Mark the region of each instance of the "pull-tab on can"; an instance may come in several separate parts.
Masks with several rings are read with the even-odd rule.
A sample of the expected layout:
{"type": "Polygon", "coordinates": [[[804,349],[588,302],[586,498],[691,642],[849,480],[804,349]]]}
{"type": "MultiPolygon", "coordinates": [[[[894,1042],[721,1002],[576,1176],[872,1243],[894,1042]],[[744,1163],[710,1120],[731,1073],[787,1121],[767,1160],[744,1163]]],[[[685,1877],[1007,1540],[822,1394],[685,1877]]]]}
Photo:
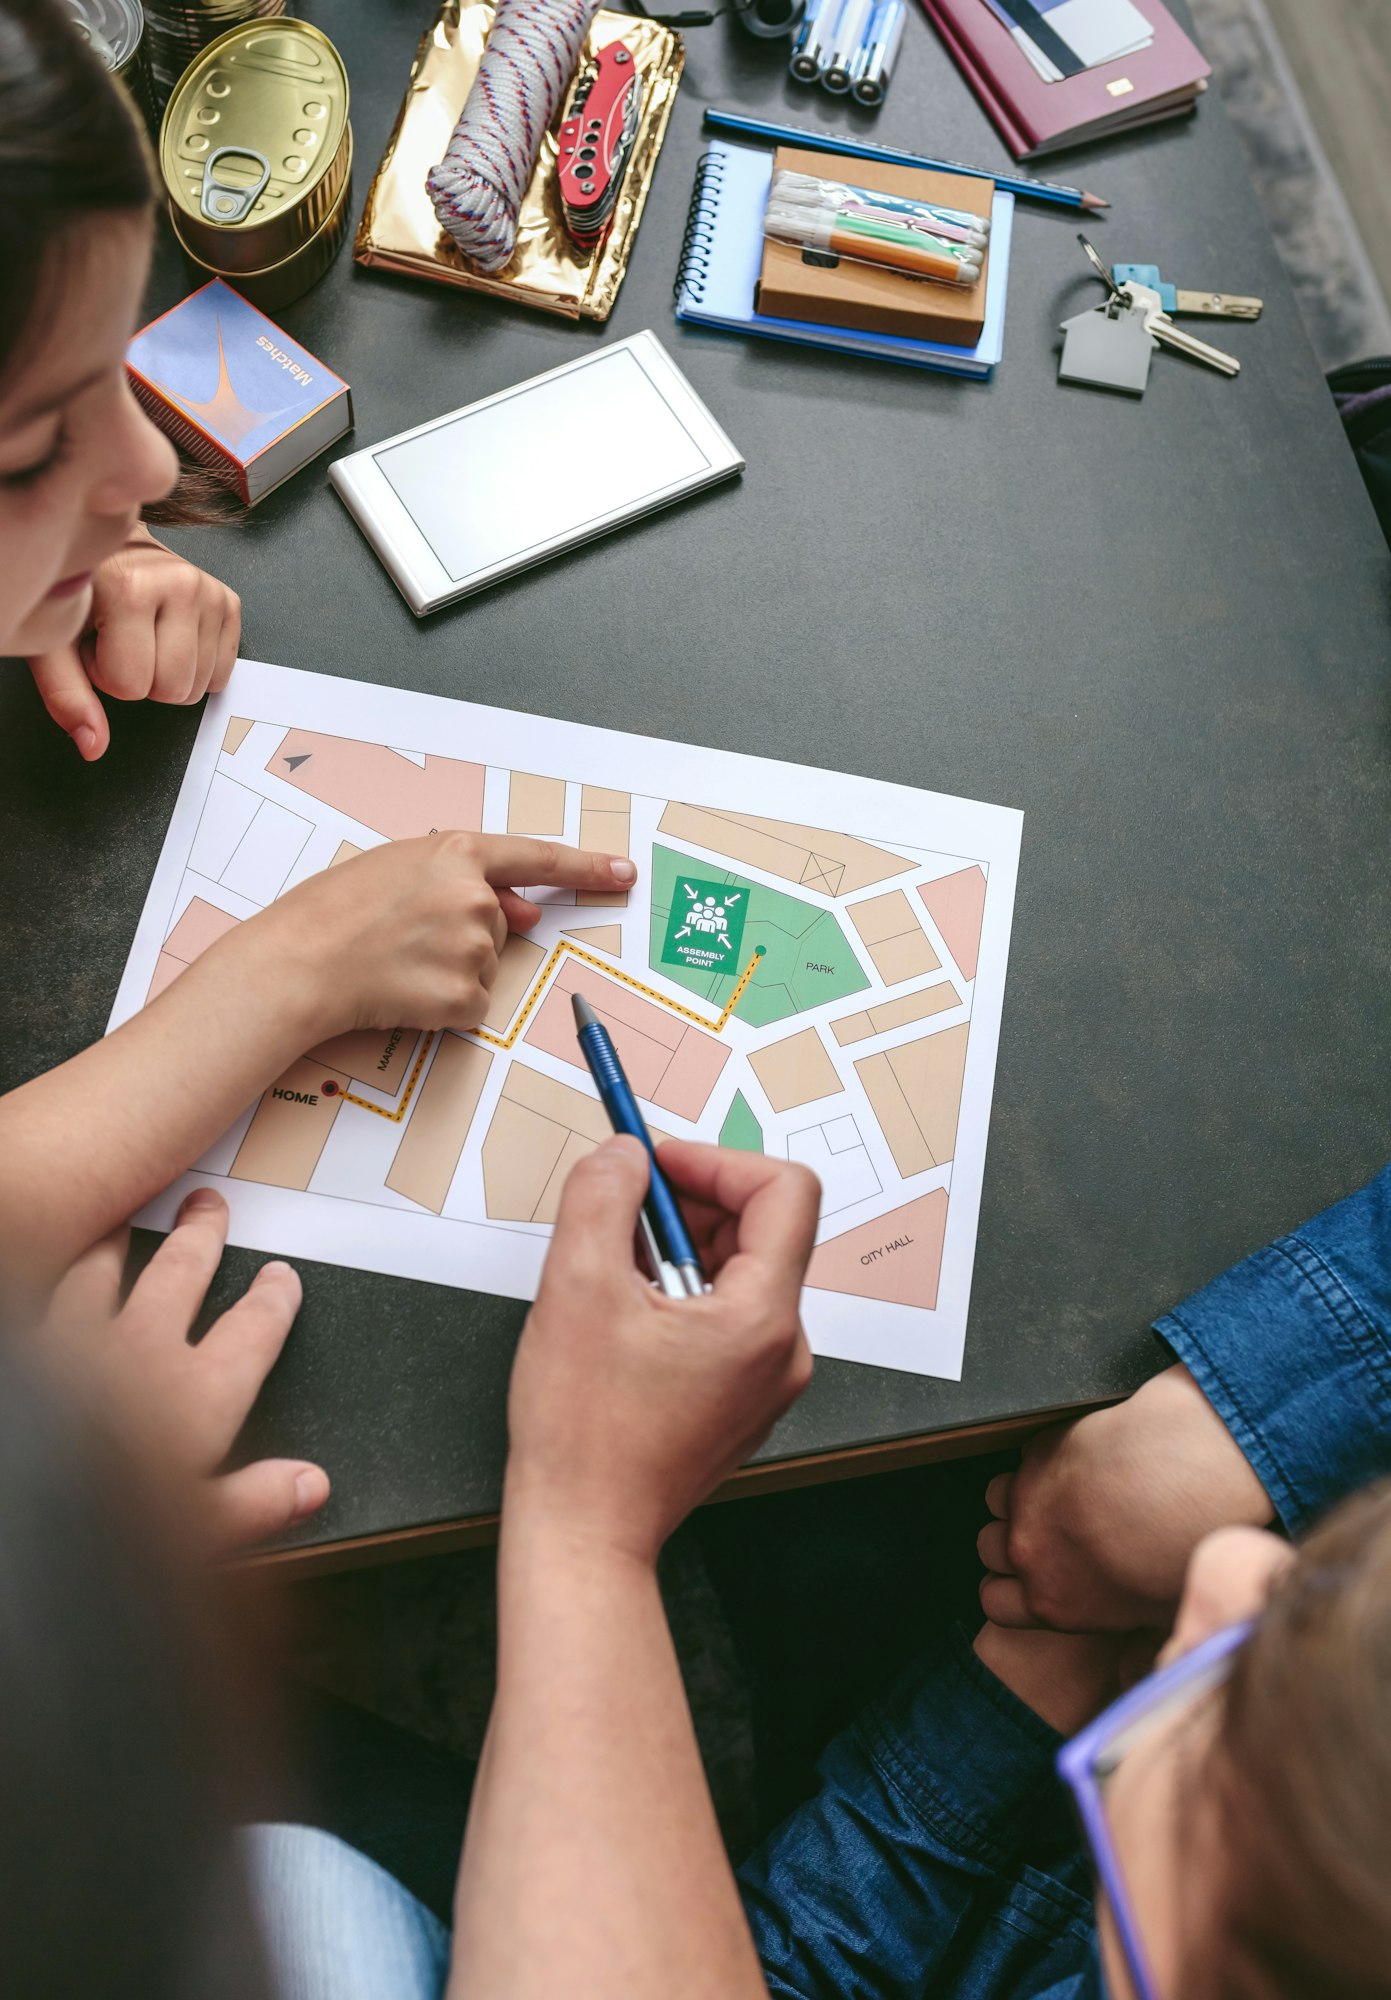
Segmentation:
{"type": "Polygon", "coordinates": [[[205,164],[199,210],[207,220],[228,227],[244,220],[270,181],[270,164],[265,155],[248,146],[230,145],[216,148],[205,164]],[[256,177],[248,186],[239,186],[230,179],[221,178],[218,171],[221,161],[229,159],[248,160],[260,169],[256,177]]]}

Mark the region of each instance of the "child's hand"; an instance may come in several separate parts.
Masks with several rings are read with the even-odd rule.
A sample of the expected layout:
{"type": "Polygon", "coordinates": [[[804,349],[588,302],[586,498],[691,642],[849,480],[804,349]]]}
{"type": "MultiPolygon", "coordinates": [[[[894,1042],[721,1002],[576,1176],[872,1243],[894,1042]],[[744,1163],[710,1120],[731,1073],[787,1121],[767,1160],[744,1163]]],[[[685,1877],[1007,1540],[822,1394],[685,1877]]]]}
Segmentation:
{"type": "Polygon", "coordinates": [[[714,1290],[702,1297],[675,1301],[660,1295],[635,1266],[634,1233],[648,1182],[648,1158],[635,1139],[609,1140],[570,1171],[538,1295],[523,1332],[510,1387],[504,1537],[548,1545],[561,1541],[590,1553],[648,1564],[683,1517],[752,1452],[810,1379],[812,1361],[798,1318],[800,1291],[819,1213],[819,1186],[808,1169],[754,1155],[686,1142],[667,1142],[659,1152],[664,1173],[681,1196],[714,1290]]]}
{"type": "Polygon", "coordinates": [[[109,746],[109,724],[97,690],[123,702],[145,699],[186,706],[225,686],[237,655],[242,607],[235,592],[164,547],[141,524],[124,547],[95,572],[89,627],[76,643],[28,662],[46,708],[88,762],[97,760],[109,746]]]}
{"type": "Polygon", "coordinates": [[[147,1464],[169,1482],[174,1519],[182,1520],[191,1500],[194,1536],[205,1552],[224,1556],[267,1539],[317,1511],[328,1497],[328,1478],[318,1466],[295,1460],[263,1460],[226,1474],[219,1471],[283,1346],[301,1301],[300,1279],[287,1264],[265,1264],[243,1297],[216,1321],[196,1346],[187,1339],[219,1263],[227,1232],[227,1205],[214,1191],[201,1188],[187,1198],[171,1233],[136,1281],[124,1306],[119,1299],[130,1232],[124,1228],[98,1243],[73,1266],[54,1293],[44,1334],[52,1347],[73,1363],[81,1383],[95,1386],[147,1464]]]}
{"type": "Polygon", "coordinates": [[[979,1554],[991,1573],[981,1586],[981,1605],[992,1622],[1007,1627],[1047,1626],[1068,1632],[1168,1627],[1180,1598],[1188,1561],[1199,1540],[1220,1526],[1267,1524],[1274,1516],[1268,1497],[1248,1462],[1186,1368],[1176,1365],[1154,1378],[1122,1404],[1040,1432],[1024,1449],[1020,1471],[993,1479],[985,1497],[995,1519],[980,1533],[979,1554]]]}
{"type": "MultiPolygon", "coordinates": [[[[277,901],[255,924],[274,947],[266,972],[283,991],[291,979],[308,998],[306,1022],[316,1036],[362,1027],[471,1028],[482,1020],[508,930],[527,930],[540,918],[537,906],[516,893],[516,885],[611,891],[631,887],[637,872],[633,862],[540,840],[453,831],[384,844],[311,878],[277,901]]],[[[213,950],[236,948],[235,935],[213,950]]]]}

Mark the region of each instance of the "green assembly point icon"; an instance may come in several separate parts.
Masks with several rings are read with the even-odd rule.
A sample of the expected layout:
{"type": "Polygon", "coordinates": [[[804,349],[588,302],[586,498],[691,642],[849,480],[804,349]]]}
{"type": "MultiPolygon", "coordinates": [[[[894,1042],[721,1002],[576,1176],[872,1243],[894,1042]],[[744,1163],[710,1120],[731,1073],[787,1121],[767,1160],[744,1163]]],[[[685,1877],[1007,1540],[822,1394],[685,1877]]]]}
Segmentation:
{"type": "Polygon", "coordinates": [[[678,877],[665,929],[660,956],[661,962],[698,972],[736,974],[742,969],[740,953],[750,892],[723,884],[678,877]]]}

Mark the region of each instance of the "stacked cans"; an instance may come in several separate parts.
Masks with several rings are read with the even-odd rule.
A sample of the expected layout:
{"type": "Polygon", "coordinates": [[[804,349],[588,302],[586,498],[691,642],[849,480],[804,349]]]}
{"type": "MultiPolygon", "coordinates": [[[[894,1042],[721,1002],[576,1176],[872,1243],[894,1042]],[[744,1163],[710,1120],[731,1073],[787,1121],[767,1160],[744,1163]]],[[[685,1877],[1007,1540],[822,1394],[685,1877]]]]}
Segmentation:
{"type": "Polygon", "coordinates": [[[221,276],[255,305],[272,313],[304,292],[328,269],[347,232],[350,211],[352,146],[347,75],[341,57],[326,36],[305,21],[287,20],[249,21],[212,42],[187,69],[170,98],[160,131],[159,162],[174,232],[189,262],[207,276],[221,276]]]}
{"type": "Polygon", "coordinates": [[[149,119],[151,111],[145,63],[145,22],[140,0],[67,0],[76,27],[113,76],[124,86],[142,117],[149,119]]]}
{"type": "Polygon", "coordinates": [[[852,94],[859,103],[875,108],[883,101],[902,40],[907,16],[906,0],[810,0],[795,38],[788,70],[798,81],[816,82],[833,94],[852,94]]]}
{"type": "MultiPolygon", "coordinates": [[[[202,49],[230,29],[250,20],[284,16],[286,0],[144,0],[145,32],[145,63],[155,114],[161,114],[180,78],[202,49]]],[[[84,0],[84,4],[96,4],[96,0],[84,0]]]]}

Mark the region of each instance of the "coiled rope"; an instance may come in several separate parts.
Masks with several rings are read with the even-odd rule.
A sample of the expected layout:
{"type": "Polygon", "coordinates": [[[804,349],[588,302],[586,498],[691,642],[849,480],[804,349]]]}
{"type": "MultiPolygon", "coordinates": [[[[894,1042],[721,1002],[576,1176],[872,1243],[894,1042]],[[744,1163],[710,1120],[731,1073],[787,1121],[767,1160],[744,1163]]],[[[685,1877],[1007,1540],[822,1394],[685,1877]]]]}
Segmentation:
{"type": "Polygon", "coordinates": [[[519,211],[548,129],[574,72],[598,0],[499,0],[477,75],[442,161],[430,170],[426,181],[438,219],[465,255],[484,272],[499,272],[510,260],[515,244],[519,211]]]}

